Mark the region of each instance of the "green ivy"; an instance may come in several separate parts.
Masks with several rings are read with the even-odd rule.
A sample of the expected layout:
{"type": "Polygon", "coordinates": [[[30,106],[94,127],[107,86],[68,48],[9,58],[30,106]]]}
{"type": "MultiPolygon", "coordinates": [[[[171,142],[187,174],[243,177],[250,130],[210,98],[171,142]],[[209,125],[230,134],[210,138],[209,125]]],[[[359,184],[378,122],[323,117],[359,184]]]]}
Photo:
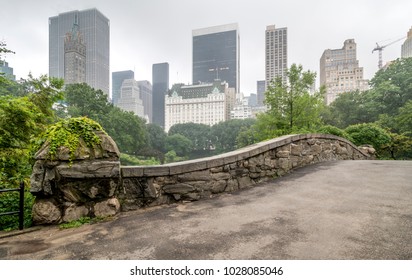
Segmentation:
{"type": "Polygon", "coordinates": [[[93,147],[101,143],[100,138],[95,133],[95,131],[104,131],[98,123],[85,117],[77,117],[63,120],[49,127],[42,138],[37,144],[37,151],[45,142],[49,142],[49,151],[48,156],[54,161],[60,147],[65,147],[69,149],[70,153],[70,162],[75,158],[75,152],[79,146],[81,138],[85,142],[88,147],[93,147]]]}

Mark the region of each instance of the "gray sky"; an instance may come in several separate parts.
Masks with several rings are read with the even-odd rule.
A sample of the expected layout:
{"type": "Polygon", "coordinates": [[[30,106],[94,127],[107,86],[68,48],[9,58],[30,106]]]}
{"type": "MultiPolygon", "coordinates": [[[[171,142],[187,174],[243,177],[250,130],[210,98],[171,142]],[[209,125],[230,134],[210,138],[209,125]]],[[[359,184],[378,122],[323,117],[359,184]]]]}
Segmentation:
{"type": "MultiPolygon", "coordinates": [[[[11,1],[1,0],[0,9],[0,40],[6,41],[8,47],[17,53],[13,55],[9,54],[6,58],[18,78],[26,78],[30,70],[35,77],[41,74],[48,74],[48,18],[67,11],[97,8],[111,21],[110,71],[134,70],[136,80],[151,80],[152,63],[168,62],[170,66],[170,85],[177,82],[192,83],[191,64],[192,49],[191,33],[193,29],[238,22],[240,31],[241,75],[241,91],[247,95],[256,91],[256,80],[264,80],[264,37],[266,25],[288,28],[288,64],[302,64],[304,69],[319,72],[319,60],[324,50],[341,48],[345,39],[354,38],[358,48],[357,55],[360,65],[364,68],[365,78],[371,78],[377,70],[378,53],[371,53],[377,41],[382,45],[403,37],[412,26],[412,0],[348,0],[344,1],[326,0],[299,1],[295,0],[124,0],[37,0],[17,0],[11,1]]],[[[384,49],[383,58],[384,62],[400,57],[402,40],[384,49]]]]}

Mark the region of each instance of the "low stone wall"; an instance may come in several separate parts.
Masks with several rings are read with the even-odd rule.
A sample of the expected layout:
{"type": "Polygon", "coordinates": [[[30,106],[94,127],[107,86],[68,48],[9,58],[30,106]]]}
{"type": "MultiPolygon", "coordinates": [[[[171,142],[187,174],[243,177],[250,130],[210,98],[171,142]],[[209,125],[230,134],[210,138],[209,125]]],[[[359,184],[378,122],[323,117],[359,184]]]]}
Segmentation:
{"type": "Polygon", "coordinates": [[[339,160],[358,160],[371,158],[373,152],[370,148],[360,149],[345,139],[333,135],[315,134],[307,134],[305,135],[290,135],[263,142],[228,153],[208,158],[158,166],[121,167],[121,174],[122,182],[117,194],[123,211],[131,210],[147,206],[152,206],[181,201],[192,201],[210,197],[218,193],[231,192],[252,186],[258,183],[276,178],[296,168],[319,162],[339,160]]]}
{"type": "Polygon", "coordinates": [[[96,132],[102,143],[91,149],[82,144],[76,151],[76,158],[71,161],[65,147],[60,148],[57,158],[52,161],[47,156],[49,147],[46,143],[36,155],[36,160],[31,178],[31,191],[36,197],[33,209],[33,219],[36,224],[55,224],[75,220],[81,217],[108,216],[115,215],[119,210],[126,211],[145,207],[184,201],[193,201],[211,197],[220,193],[236,191],[283,175],[296,168],[319,162],[338,160],[350,160],[369,159],[374,151],[369,147],[360,149],[345,139],[331,135],[313,134],[284,136],[227,153],[212,157],[158,166],[148,166],[120,167],[118,148],[111,138],[103,133],[96,132]]]}

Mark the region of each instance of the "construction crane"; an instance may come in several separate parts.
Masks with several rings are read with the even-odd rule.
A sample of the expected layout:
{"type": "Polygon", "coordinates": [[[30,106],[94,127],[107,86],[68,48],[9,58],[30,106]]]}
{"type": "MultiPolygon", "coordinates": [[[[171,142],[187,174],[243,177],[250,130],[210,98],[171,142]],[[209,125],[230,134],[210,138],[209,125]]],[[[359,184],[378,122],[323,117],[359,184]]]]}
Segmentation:
{"type": "Polygon", "coordinates": [[[384,48],[393,44],[406,38],[407,37],[403,37],[401,38],[396,40],[389,43],[385,45],[381,46],[377,43],[376,42],[376,46],[372,51],[372,53],[376,51],[379,51],[379,57],[378,68],[381,69],[382,67],[382,52],[384,48]]]}

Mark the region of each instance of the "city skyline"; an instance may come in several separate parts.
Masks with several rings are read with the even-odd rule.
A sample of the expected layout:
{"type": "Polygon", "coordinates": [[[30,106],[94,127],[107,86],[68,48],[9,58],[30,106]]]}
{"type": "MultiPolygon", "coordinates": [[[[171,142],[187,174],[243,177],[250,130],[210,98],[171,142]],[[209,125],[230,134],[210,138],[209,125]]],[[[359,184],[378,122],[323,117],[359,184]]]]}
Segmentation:
{"type": "MultiPolygon", "coordinates": [[[[365,72],[364,78],[371,79],[377,70],[378,54],[372,52],[376,42],[383,44],[404,37],[412,25],[409,12],[412,8],[411,1],[396,1],[390,4],[383,1],[346,1],[344,6],[341,2],[319,1],[305,2],[301,3],[294,1],[288,3],[262,0],[250,1],[189,1],[169,2],[157,0],[151,1],[133,1],[119,0],[115,5],[105,1],[42,1],[42,5],[31,1],[19,0],[4,3],[0,12],[0,24],[7,27],[2,30],[0,37],[15,54],[8,54],[5,59],[13,69],[17,78],[26,78],[30,71],[36,76],[48,73],[48,18],[67,11],[97,8],[110,20],[110,73],[130,69],[135,71],[137,80],[151,80],[151,65],[166,60],[170,66],[170,85],[181,82],[187,84],[192,82],[191,52],[192,44],[191,32],[195,29],[235,22],[239,24],[240,42],[240,90],[247,95],[256,92],[256,81],[265,79],[265,29],[269,24],[288,28],[288,67],[293,63],[302,64],[304,69],[316,72],[319,80],[319,59],[326,48],[337,49],[345,39],[354,38],[358,46],[358,59],[362,62],[365,72]],[[184,12],[185,16],[175,16],[184,12]]],[[[400,57],[403,40],[384,49],[383,54],[384,63],[400,57]]]]}

